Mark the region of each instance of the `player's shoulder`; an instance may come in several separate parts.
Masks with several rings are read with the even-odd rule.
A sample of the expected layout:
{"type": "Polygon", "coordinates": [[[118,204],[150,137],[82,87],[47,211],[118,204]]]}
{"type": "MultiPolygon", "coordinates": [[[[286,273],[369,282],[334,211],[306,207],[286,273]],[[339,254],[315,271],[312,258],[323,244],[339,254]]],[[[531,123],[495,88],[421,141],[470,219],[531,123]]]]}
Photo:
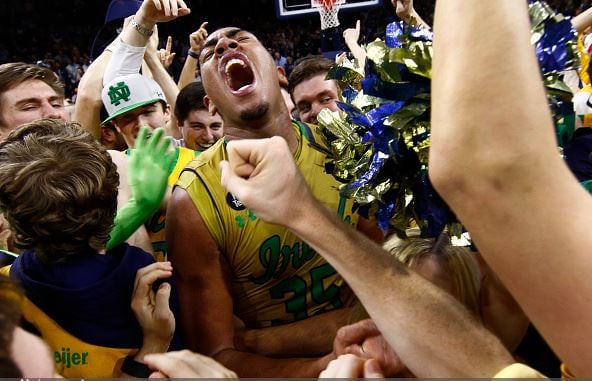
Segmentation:
{"type": "Polygon", "coordinates": [[[189,162],[186,168],[192,168],[197,170],[202,167],[207,166],[217,165],[221,160],[225,160],[227,156],[226,151],[224,139],[219,139],[213,146],[206,150],[201,152],[199,155],[195,156],[191,162],[189,162]]]}
{"type": "Polygon", "coordinates": [[[300,121],[293,121],[295,130],[303,136],[303,142],[306,142],[309,146],[325,155],[331,155],[331,151],[330,146],[326,138],[321,129],[318,125],[305,123],[300,121]]]}
{"type": "Polygon", "coordinates": [[[224,139],[219,139],[212,147],[202,152],[187,164],[181,172],[177,185],[184,187],[188,186],[198,176],[204,178],[215,177],[219,177],[219,162],[227,159],[227,157],[224,139]]]}

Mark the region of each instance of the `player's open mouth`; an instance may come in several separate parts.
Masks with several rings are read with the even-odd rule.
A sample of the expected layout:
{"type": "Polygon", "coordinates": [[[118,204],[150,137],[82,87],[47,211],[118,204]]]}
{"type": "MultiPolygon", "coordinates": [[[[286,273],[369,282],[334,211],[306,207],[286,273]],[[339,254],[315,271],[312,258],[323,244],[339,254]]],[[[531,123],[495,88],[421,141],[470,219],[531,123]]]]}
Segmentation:
{"type": "Polygon", "coordinates": [[[242,96],[247,94],[254,90],[256,83],[256,79],[248,59],[243,53],[234,51],[226,54],[220,62],[219,70],[226,84],[234,95],[242,96]]]}

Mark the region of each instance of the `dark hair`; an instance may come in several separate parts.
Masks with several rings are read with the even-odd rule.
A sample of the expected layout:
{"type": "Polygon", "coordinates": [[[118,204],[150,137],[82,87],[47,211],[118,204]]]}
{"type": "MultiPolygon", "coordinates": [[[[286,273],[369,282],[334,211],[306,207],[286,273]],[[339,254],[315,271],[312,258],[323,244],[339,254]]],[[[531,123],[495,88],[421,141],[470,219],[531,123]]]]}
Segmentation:
{"type": "Polygon", "coordinates": [[[45,263],[62,262],[89,252],[103,249],[109,237],[116,211],[119,176],[110,156],[94,138],[75,123],[49,119],[42,119],[25,125],[9,134],[0,146],[0,206],[13,230],[15,243],[19,248],[34,248],[38,257],[45,263]]]}
{"type": "Polygon", "coordinates": [[[293,96],[294,88],[299,84],[320,74],[325,75],[335,64],[333,61],[322,56],[309,56],[302,58],[295,62],[294,67],[288,78],[289,86],[288,84],[289,93],[293,96]]]}
{"type": "Polygon", "coordinates": [[[179,125],[181,126],[191,111],[198,109],[206,109],[203,99],[206,93],[202,83],[200,82],[193,82],[182,88],[177,97],[175,106],[174,113],[179,125]]]}
{"type": "MultiPolygon", "coordinates": [[[[47,68],[32,64],[19,62],[17,63],[8,63],[0,65],[0,101],[3,93],[11,89],[28,80],[40,80],[44,82],[55,91],[58,96],[65,98],[64,85],[53,71],[47,68]]],[[[0,113],[0,126],[5,124],[0,113]]]]}

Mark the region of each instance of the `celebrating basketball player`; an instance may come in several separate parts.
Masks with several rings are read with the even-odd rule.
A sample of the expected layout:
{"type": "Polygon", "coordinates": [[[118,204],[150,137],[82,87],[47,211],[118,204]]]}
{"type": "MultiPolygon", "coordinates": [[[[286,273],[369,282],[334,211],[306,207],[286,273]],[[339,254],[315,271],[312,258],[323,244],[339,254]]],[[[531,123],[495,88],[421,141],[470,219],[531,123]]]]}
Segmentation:
{"type": "Polygon", "coordinates": [[[351,210],[351,202],[340,197],[335,180],[323,172],[326,150],[315,127],[292,121],[281,94],[273,58],[253,34],[237,28],[225,28],[212,33],[205,42],[199,61],[206,93],[205,102],[210,112],[221,115],[225,128],[226,141],[222,139],[188,165],[182,173],[169,205],[166,230],[171,257],[175,268],[182,313],[180,321],[188,347],[212,357],[244,377],[316,377],[331,359],[332,341],[337,328],[347,322],[347,307],[354,297],[339,274],[302,240],[284,228],[262,221],[221,185],[219,163],[227,158],[226,140],[280,136],[286,141],[298,166],[317,197],[329,208],[350,224],[359,226],[362,221],[351,210]]]}

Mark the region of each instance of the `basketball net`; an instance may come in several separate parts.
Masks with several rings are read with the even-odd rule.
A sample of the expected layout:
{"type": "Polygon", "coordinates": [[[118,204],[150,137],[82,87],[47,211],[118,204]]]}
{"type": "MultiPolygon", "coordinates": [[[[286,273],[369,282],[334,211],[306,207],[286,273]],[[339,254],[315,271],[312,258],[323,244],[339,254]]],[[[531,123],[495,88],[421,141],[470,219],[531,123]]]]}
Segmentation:
{"type": "Polygon", "coordinates": [[[338,17],[339,8],[341,4],[346,2],[343,0],[312,0],[312,6],[317,8],[319,12],[321,20],[321,30],[325,30],[330,28],[334,28],[340,25],[338,17]]]}

